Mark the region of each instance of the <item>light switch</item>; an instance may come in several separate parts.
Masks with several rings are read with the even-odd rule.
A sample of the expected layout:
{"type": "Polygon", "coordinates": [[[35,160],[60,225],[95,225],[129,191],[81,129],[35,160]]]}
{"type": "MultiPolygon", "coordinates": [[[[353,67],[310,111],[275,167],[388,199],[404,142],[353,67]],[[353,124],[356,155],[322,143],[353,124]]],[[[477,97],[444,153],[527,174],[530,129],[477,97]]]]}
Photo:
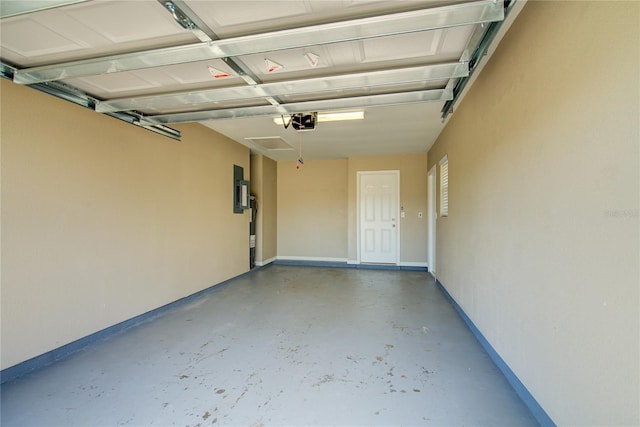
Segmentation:
{"type": "Polygon", "coordinates": [[[405,212],[403,211],[401,211],[401,218],[405,218],[405,212]]]}
{"type": "Polygon", "coordinates": [[[422,212],[418,212],[418,218],[422,218],[423,217],[423,213],[422,212]]]}

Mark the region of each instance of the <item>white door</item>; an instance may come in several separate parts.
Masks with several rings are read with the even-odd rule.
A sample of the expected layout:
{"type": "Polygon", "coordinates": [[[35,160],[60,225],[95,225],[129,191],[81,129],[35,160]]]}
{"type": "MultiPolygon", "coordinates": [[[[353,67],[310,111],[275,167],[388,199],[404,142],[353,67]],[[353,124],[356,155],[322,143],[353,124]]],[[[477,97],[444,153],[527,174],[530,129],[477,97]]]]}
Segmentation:
{"type": "Polygon", "coordinates": [[[427,263],[429,272],[435,277],[436,272],[435,268],[436,260],[436,217],[437,213],[436,206],[436,165],[428,173],[428,201],[427,222],[428,231],[427,240],[428,238],[427,246],[427,263]]]}
{"type": "Polygon", "coordinates": [[[359,248],[360,262],[367,263],[379,263],[398,264],[399,246],[399,223],[398,219],[399,193],[399,171],[381,171],[379,172],[358,172],[359,228],[359,248]]]}

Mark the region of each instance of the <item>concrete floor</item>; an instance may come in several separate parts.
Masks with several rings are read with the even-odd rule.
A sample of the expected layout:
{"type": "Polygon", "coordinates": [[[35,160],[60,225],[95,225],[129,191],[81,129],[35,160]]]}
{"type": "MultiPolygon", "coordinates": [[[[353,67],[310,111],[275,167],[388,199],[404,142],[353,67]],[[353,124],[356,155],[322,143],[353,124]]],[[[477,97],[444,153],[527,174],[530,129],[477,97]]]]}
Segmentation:
{"type": "Polygon", "coordinates": [[[162,425],[198,426],[213,425],[261,426],[266,425],[538,425],[427,273],[419,272],[272,266],[212,289],[201,298],[107,340],[98,343],[58,363],[2,386],[1,425],[65,426],[162,425]]]}

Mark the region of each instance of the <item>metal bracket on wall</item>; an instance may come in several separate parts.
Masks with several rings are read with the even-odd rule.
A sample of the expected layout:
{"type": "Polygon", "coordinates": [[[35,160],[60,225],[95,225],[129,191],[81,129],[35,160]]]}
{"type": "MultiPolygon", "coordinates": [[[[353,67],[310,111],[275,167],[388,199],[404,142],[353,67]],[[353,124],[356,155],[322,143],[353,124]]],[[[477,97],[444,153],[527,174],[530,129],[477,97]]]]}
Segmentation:
{"type": "MultiPolygon", "coordinates": [[[[469,70],[468,76],[458,79],[453,88],[453,98],[445,103],[441,111],[441,117],[443,121],[453,112],[453,107],[472,77],[482,57],[486,55],[489,47],[503,24],[504,20],[482,24],[472,36],[468,46],[472,46],[476,48],[471,52],[468,48],[463,53],[460,62],[468,62],[469,70]],[[478,31],[484,28],[484,31],[478,31]]],[[[505,19],[517,0],[504,0],[503,6],[505,19]]]]}
{"type": "MultiPolygon", "coordinates": [[[[98,99],[89,96],[83,92],[75,88],[60,82],[53,81],[26,85],[29,87],[94,111],[99,103],[98,99]]],[[[130,111],[126,112],[106,112],[102,114],[118,119],[170,138],[181,141],[181,132],[165,125],[151,121],[141,114],[130,111]]],[[[0,62],[0,77],[13,81],[16,70],[13,66],[0,62]]]]}

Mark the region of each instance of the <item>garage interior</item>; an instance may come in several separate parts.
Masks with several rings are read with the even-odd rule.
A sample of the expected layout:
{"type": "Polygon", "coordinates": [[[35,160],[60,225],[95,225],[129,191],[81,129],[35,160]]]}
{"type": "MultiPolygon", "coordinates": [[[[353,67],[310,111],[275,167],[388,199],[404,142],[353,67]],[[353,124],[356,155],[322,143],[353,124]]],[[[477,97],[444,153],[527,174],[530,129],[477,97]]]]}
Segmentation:
{"type": "Polygon", "coordinates": [[[41,424],[43,419],[25,419],[28,383],[42,398],[43,416],[67,424],[223,424],[246,425],[409,424],[636,425],[640,423],[639,196],[640,5],[636,2],[450,1],[345,1],[54,0],[42,2],[0,2],[1,267],[2,423],[41,424]],[[122,391],[106,397],[77,387],[97,385],[76,375],[96,375],[100,365],[127,377],[134,397],[154,389],[144,404],[122,391]],[[71,405],[41,394],[48,386],[52,395],[80,399],[101,419],[75,418],[71,405]],[[191,373],[179,361],[207,342],[211,356],[191,373]],[[255,347],[247,366],[260,365],[263,374],[246,379],[233,369],[255,347]],[[221,356],[225,344],[211,339],[228,326],[239,341],[221,356]],[[157,374],[165,378],[177,400],[162,400],[157,374]],[[120,399],[122,417],[110,418],[100,407],[120,399]],[[221,399],[218,415],[210,402],[198,402],[198,386],[204,395],[221,399]],[[177,362],[154,364],[169,346],[177,362]],[[244,387],[260,380],[271,387],[266,394],[244,387]],[[191,391],[180,407],[180,387],[189,382],[191,391]],[[141,344],[144,330],[159,348],[141,344]],[[136,371],[152,383],[137,383],[136,371]],[[212,375],[228,385],[209,383],[212,375]]]}
{"type": "Polygon", "coordinates": [[[213,289],[199,298],[33,374],[26,379],[6,384],[3,393],[3,424],[10,425],[239,425],[450,425],[455,424],[536,426],[535,419],[432,280],[425,284],[425,272],[376,270],[276,265],[213,289]]]}

